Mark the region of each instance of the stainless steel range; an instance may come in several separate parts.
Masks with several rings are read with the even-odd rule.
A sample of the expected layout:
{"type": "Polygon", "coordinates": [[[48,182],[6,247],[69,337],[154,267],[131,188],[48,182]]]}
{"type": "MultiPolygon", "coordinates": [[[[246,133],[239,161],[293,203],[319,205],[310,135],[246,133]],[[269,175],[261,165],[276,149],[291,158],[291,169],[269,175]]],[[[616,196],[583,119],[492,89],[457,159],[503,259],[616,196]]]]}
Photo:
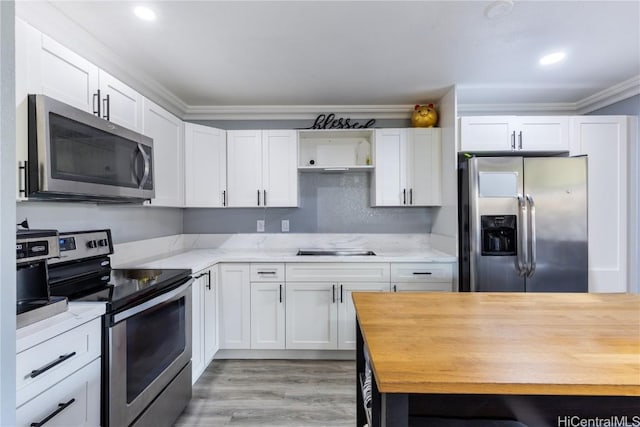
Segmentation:
{"type": "Polygon", "coordinates": [[[111,269],[109,256],[113,251],[110,229],[65,233],[60,233],[60,259],[49,263],[49,281],[51,294],[65,296],[71,301],[102,302],[107,305],[103,326],[102,426],[171,426],[191,399],[191,303],[191,269],[111,269]]]}

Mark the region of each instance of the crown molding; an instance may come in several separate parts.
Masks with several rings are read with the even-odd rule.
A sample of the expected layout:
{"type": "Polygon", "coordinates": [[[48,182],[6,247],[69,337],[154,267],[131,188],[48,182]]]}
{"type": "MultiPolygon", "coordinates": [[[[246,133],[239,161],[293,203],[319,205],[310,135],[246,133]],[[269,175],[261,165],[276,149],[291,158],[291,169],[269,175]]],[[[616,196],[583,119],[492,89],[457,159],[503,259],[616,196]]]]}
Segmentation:
{"type": "Polygon", "coordinates": [[[575,108],[575,103],[527,103],[483,104],[470,104],[458,103],[458,114],[464,116],[488,114],[493,115],[503,114],[508,115],[518,114],[523,115],[569,115],[574,114],[575,108]]]}
{"type": "Polygon", "coordinates": [[[629,79],[597,93],[576,102],[575,114],[586,114],[639,94],[640,94],[640,74],[629,79]]]}
{"type": "Polygon", "coordinates": [[[279,106],[275,105],[243,106],[188,106],[182,119],[189,120],[302,120],[314,119],[320,114],[326,114],[333,113],[337,115],[348,115],[353,119],[409,119],[414,108],[414,104],[409,105],[293,105],[279,106]]]}

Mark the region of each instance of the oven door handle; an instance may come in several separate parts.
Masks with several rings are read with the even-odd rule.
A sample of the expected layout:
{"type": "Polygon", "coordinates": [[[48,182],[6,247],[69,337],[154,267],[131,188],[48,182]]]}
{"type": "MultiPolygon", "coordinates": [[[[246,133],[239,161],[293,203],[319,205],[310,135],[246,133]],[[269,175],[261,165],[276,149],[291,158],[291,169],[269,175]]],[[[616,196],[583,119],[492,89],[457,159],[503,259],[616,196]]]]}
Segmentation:
{"type": "Polygon", "coordinates": [[[113,317],[113,323],[114,325],[159,304],[179,298],[193,283],[193,277],[186,282],[184,284],[173,290],[160,295],[152,299],[142,303],[120,313],[115,314],[113,317]]]}

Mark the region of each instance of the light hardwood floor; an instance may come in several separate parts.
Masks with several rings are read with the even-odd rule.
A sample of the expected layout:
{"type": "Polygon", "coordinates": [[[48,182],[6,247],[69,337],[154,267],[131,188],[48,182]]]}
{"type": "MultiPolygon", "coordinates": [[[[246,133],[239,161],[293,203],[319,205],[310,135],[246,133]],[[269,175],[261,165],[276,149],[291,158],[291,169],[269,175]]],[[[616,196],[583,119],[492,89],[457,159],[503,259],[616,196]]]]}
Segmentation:
{"type": "Polygon", "coordinates": [[[280,360],[214,360],[194,386],[192,400],[176,423],[176,427],[208,426],[278,426],[332,426],[356,426],[355,414],[356,399],[355,386],[355,361],[280,360]]]}

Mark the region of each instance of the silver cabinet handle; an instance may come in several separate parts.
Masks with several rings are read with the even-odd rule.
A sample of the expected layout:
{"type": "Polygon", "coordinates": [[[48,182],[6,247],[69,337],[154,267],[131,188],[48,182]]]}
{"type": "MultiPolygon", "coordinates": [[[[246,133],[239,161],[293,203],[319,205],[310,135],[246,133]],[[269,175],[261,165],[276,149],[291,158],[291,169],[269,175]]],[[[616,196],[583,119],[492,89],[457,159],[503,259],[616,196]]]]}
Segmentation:
{"type": "Polygon", "coordinates": [[[529,205],[529,215],[528,219],[529,235],[529,257],[528,270],[527,277],[532,277],[535,272],[536,268],[536,235],[535,212],[535,203],[533,197],[530,195],[526,195],[526,199],[529,205]]]}
{"type": "Polygon", "coordinates": [[[518,147],[521,151],[523,147],[523,142],[522,131],[520,131],[519,134],[519,140],[518,147]]]}
{"type": "Polygon", "coordinates": [[[263,190],[263,206],[267,206],[267,195],[266,190],[263,190]]]}
{"type": "Polygon", "coordinates": [[[282,303],[282,293],[283,287],[281,283],[279,286],[279,302],[282,303]]]}
{"type": "Polygon", "coordinates": [[[260,206],[260,190],[257,190],[257,205],[260,206]]]}
{"type": "Polygon", "coordinates": [[[334,284],[332,284],[332,303],[335,303],[336,302],[335,291],[336,285],[334,284]]]}
{"type": "Polygon", "coordinates": [[[108,122],[110,119],[110,96],[108,93],[105,98],[103,100],[103,105],[104,113],[103,118],[107,120],[108,122]]]}
{"type": "Polygon", "coordinates": [[[226,190],[223,190],[222,193],[222,205],[225,206],[226,206],[226,190]]]}
{"type": "Polygon", "coordinates": [[[343,284],[340,284],[340,303],[343,303],[343,284]]]}
{"type": "Polygon", "coordinates": [[[403,189],[403,204],[406,205],[406,189],[403,189]]]}
{"type": "Polygon", "coordinates": [[[512,151],[515,150],[516,146],[515,141],[515,131],[513,131],[511,135],[511,147],[512,151]]]}
{"type": "Polygon", "coordinates": [[[269,275],[274,275],[278,273],[275,271],[258,271],[257,274],[262,275],[264,274],[269,275]]]}
{"type": "Polygon", "coordinates": [[[409,191],[409,204],[413,205],[413,190],[412,187],[409,191]]]}
{"type": "Polygon", "coordinates": [[[522,277],[527,274],[527,261],[528,257],[527,252],[527,229],[524,223],[527,218],[527,207],[524,198],[520,195],[517,196],[518,204],[517,231],[517,239],[518,251],[517,260],[518,274],[522,277]]]}
{"type": "Polygon", "coordinates": [[[93,114],[99,116],[97,117],[101,117],[100,90],[98,89],[96,93],[93,94],[93,100],[92,98],[93,104],[93,114]]]}

